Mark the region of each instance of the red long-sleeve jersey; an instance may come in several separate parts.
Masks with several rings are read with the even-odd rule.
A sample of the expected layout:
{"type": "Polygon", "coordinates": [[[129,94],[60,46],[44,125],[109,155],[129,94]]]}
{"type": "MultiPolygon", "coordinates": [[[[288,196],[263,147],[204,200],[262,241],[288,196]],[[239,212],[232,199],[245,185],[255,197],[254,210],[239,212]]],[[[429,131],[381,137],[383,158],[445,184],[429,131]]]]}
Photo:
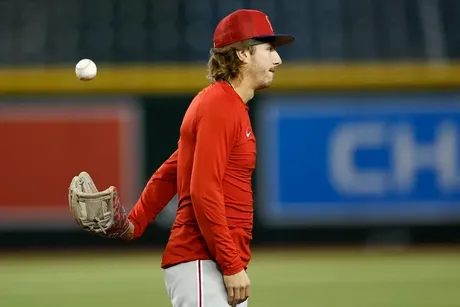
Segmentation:
{"type": "Polygon", "coordinates": [[[212,259],[216,261],[225,275],[232,275],[246,268],[251,258],[249,245],[252,238],[253,212],[253,204],[251,180],[256,160],[256,145],[246,105],[228,83],[218,82],[206,88],[197,95],[187,110],[181,127],[178,150],[152,177],[129,217],[135,226],[135,236],[139,236],[145,227],[161,210],[174,195],[171,183],[166,182],[174,177],[172,167],[177,157],[177,190],[179,198],[179,205],[169,240],[163,255],[162,267],[164,268],[183,262],[200,259],[212,259]],[[164,193],[159,188],[166,189],[164,193]]]}
{"type": "Polygon", "coordinates": [[[166,206],[177,193],[177,151],[175,151],[160,167],[150,178],[143,190],[137,202],[129,214],[128,218],[134,226],[134,238],[140,237],[144,232],[147,227],[166,206]]]}

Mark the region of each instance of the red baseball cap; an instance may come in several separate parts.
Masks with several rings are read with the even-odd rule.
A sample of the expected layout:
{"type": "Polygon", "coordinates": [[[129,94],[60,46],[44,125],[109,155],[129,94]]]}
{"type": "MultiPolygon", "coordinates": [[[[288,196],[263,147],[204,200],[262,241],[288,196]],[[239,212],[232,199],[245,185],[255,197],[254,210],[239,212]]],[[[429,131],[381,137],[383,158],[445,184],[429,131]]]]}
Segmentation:
{"type": "Polygon", "coordinates": [[[214,48],[220,48],[249,39],[254,39],[273,44],[276,47],[292,43],[295,39],[293,36],[285,34],[275,34],[271,24],[267,15],[261,11],[248,9],[240,9],[224,17],[218,24],[215,30],[213,40],[214,48]]]}

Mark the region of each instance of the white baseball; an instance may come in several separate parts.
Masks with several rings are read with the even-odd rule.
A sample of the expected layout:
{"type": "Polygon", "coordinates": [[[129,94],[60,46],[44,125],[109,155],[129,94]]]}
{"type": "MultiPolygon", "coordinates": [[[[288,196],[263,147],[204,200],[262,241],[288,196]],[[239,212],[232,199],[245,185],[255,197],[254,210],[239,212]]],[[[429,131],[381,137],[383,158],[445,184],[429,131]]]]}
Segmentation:
{"type": "Polygon", "coordinates": [[[97,67],[95,63],[92,60],[88,59],[82,59],[76,64],[75,71],[76,75],[79,79],[83,81],[87,81],[91,80],[95,78],[97,74],[97,67]]]}

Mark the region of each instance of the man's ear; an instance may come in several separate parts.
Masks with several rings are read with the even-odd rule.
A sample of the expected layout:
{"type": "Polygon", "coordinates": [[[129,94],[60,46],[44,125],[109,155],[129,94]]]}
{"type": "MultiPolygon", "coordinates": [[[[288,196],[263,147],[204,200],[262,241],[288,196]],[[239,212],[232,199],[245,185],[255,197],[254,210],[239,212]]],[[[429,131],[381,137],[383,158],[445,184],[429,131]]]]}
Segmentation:
{"type": "Polygon", "coordinates": [[[248,63],[250,57],[250,53],[248,49],[244,49],[242,50],[238,50],[237,49],[236,54],[241,61],[246,64],[247,63],[248,63]]]}

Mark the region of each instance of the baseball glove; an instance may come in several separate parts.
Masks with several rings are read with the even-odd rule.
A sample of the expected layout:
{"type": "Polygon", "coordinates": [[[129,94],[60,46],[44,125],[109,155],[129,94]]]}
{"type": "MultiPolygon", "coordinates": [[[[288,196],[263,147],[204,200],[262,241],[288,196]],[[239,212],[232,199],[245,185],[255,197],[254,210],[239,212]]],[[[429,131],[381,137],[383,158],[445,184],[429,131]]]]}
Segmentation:
{"type": "Polygon", "coordinates": [[[68,198],[70,210],[75,220],[80,227],[86,231],[97,234],[104,237],[113,238],[120,238],[129,230],[129,222],[125,211],[120,202],[116,187],[112,186],[102,191],[98,191],[90,175],[86,172],[82,172],[73,178],[69,187],[68,198]]]}

